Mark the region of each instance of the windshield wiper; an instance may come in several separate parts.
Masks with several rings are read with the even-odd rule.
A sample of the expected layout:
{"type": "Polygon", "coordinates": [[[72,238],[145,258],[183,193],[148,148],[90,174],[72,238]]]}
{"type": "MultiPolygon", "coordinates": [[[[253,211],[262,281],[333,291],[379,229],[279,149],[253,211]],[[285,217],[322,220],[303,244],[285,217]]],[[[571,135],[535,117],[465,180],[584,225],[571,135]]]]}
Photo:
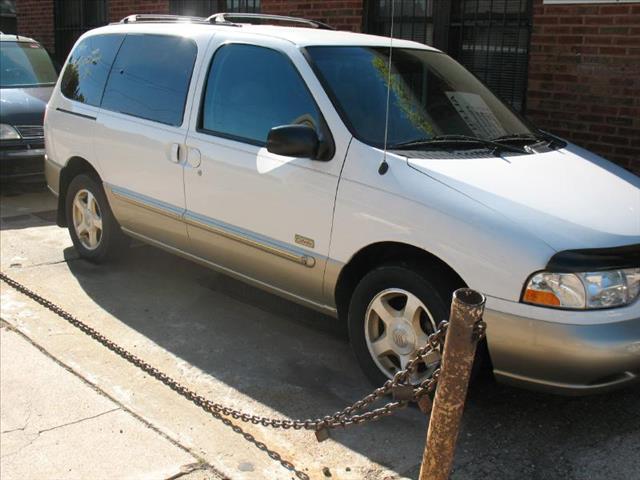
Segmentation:
{"type": "Polygon", "coordinates": [[[507,151],[519,153],[527,153],[524,149],[517,147],[501,143],[499,141],[486,139],[478,137],[463,135],[440,135],[427,139],[419,139],[407,142],[398,143],[389,147],[390,149],[405,150],[409,150],[413,148],[428,147],[434,147],[445,144],[454,144],[456,145],[473,143],[482,145],[491,149],[494,154],[503,151],[507,151]]]}
{"type": "Polygon", "coordinates": [[[550,141],[550,139],[542,134],[537,134],[522,133],[518,134],[511,134],[500,136],[490,140],[498,142],[505,141],[513,140],[532,141],[550,141]]]}
{"type": "Polygon", "coordinates": [[[519,134],[513,134],[505,135],[492,139],[492,141],[500,142],[509,141],[541,142],[543,142],[549,147],[558,146],[563,144],[560,141],[550,135],[542,133],[535,133],[531,134],[525,133],[519,134]]]}

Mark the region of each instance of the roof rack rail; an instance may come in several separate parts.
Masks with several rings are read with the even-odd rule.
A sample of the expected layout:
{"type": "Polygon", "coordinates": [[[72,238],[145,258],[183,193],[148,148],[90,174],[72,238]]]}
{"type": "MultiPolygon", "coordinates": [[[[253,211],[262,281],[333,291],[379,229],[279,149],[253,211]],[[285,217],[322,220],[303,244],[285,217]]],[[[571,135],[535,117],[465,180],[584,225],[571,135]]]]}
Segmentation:
{"type": "Polygon", "coordinates": [[[208,20],[203,17],[188,16],[153,14],[133,14],[121,19],[119,23],[123,24],[134,23],[168,23],[172,22],[179,23],[209,23],[208,20]]]}
{"type": "Polygon", "coordinates": [[[325,23],[319,21],[296,17],[275,15],[254,13],[217,13],[207,18],[208,21],[213,24],[234,24],[234,22],[229,19],[242,20],[267,20],[281,22],[301,23],[314,28],[329,30],[336,30],[335,28],[325,23]]]}

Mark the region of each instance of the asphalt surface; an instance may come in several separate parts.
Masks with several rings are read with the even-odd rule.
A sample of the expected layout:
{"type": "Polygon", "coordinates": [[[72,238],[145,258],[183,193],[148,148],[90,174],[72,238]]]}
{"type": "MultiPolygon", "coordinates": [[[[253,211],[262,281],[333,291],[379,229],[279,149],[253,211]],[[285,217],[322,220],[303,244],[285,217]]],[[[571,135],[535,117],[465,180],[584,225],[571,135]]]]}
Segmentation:
{"type": "MultiPolygon", "coordinates": [[[[333,412],[371,389],[355,364],[343,324],[151,247],[135,245],[119,263],[97,267],[76,258],[67,234],[52,224],[54,202],[36,186],[29,189],[2,189],[2,270],[81,317],[205,393],[209,398],[224,399],[235,406],[277,416],[308,417],[333,412]]],[[[114,397],[182,447],[232,478],[293,478],[297,472],[312,478],[417,478],[427,420],[414,408],[371,425],[335,432],[330,441],[318,445],[308,433],[269,431],[250,426],[246,430],[295,467],[288,469],[245,438],[176,400],[175,396],[112,359],[91,342],[3,286],[3,319],[62,363],[72,365],[74,372],[114,397]]],[[[484,378],[470,393],[460,434],[452,479],[498,478],[503,479],[640,479],[640,386],[591,397],[562,397],[514,389],[484,378]]]]}

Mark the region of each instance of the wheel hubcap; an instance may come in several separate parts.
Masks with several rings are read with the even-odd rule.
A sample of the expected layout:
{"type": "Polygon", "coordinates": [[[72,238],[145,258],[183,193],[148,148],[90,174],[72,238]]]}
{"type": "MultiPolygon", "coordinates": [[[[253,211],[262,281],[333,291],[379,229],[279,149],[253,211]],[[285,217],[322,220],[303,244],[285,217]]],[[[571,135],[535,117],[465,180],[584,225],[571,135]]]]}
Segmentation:
{"type": "MultiPolygon", "coordinates": [[[[422,348],[427,343],[428,335],[434,332],[437,326],[431,314],[424,304],[413,294],[403,289],[388,289],[377,294],[373,299],[367,309],[365,316],[365,337],[368,349],[377,366],[388,378],[392,378],[396,371],[404,368],[409,360],[414,357],[418,349],[422,348]]],[[[412,383],[418,383],[427,378],[440,363],[440,353],[436,351],[424,357],[411,378],[412,383]]]]}
{"type": "Polygon", "coordinates": [[[92,193],[85,189],[81,189],[76,194],[73,202],[72,211],[73,221],[75,232],[79,240],[84,247],[90,250],[94,250],[99,246],[102,236],[102,218],[100,208],[96,199],[92,193]]]}

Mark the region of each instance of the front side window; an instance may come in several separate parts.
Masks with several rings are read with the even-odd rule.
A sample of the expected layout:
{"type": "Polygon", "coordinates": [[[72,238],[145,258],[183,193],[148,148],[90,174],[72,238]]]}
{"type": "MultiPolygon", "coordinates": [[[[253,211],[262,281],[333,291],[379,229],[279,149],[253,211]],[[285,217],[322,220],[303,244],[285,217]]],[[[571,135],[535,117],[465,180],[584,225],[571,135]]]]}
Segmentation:
{"type": "Polygon", "coordinates": [[[302,78],[291,62],[284,54],[267,48],[241,44],[231,44],[223,47],[216,53],[209,72],[201,116],[200,128],[208,132],[258,145],[265,145],[270,129],[277,126],[296,124],[306,124],[319,131],[321,115],[302,78]]]}
{"type": "Polygon", "coordinates": [[[512,135],[535,135],[532,129],[493,94],[475,77],[458,63],[446,55],[428,50],[393,48],[391,71],[389,73],[389,47],[308,47],[307,51],[319,76],[354,135],[368,144],[379,147],[384,145],[387,92],[391,72],[388,127],[388,148],[414,142],[418,142],[449,135],[465,135],[489,140],[512,135]]]}
{"type": "Polygon", "coordinates": [[[183,37],[163,35],[148,35],[128,34],[119,51],[107,83],[102,104],[102,108],[169,125],[178,126],[182,124],[186,100],[198,48],[193,41],[183,37]]]}
{"type": "Polygon", "coordinates": [[[4,41],[0,43],[0,87],[5,88],[24,88],[51,85],[55,84],[57,77],[56,72],[49,56],[45,49],[37,43],[27,42],[14,42],[4,41]]]}
{"type": "Polygon", "coordinates": [[[99,106],[110,69],[116,54],[124,37],[120,35],[99,35],[86,38],[77,45],[70,55],[61,80],[61,90],[64,96],[72,100],[94,106],[99,106]]]}

